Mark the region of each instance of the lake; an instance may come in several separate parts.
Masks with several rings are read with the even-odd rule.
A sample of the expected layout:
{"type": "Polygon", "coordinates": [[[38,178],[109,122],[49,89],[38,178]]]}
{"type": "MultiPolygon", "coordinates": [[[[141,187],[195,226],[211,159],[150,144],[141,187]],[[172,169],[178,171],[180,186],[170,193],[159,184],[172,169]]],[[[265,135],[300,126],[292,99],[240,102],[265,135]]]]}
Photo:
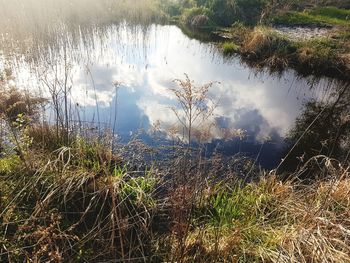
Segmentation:
{"type": "MultiPolygon", "coordinates": [[[[179,102],[171,89],[177,87],[174,79],[184,79],[186,74],[199,86],[210,82],[214,82],[207,95],[211,102],[215,103],[213,114],[204,120],[195,124],[196,131],[205,135],[200,141],[207,146],[208,152],[216,151],[228,156],[240,153],[256,159],[264,168],[272,168],[279,162],[285,149],[285,138],[293,127],[297,118],[303,112],[305,103],[312,100],[326,102],[332,99],[328,81],[324,79],[314,83],[298,77],[294,71],[287,71],[280,75],[276,75],[250,68],[237,57],[225,57],[218,47],[212,43],[204,42],[188,37],[175,25],[130,26],[124,23],[91,30],[87,33],[81,29],[74,33],[60,36],[54,45],[47,44],[26,50],[15,49],[11,57],[2,56],[2,67],[12,67],[13,83],[22,88],[50,97],[50,90],[62,91],[64,86],[68,87],[70,104],[70,122],[97,123],[114,131],[121,142],[126,142],[136,135],[150,145],[177,143],[185,143],[186,137],[178,117],[182,118],[179,102]],[[173,111],[179,112],[178,116],[173,111]]],[[[54,118],[51,111],[49,119],[54,118]]]]}

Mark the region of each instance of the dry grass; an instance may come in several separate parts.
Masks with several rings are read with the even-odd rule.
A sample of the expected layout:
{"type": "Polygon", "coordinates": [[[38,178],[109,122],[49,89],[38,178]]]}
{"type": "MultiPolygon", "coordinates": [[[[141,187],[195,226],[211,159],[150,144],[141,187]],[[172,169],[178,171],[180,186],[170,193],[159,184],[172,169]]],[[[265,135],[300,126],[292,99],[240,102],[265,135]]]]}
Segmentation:
{"type": "Polygon", "coordinates": [[[27,54],[25,56],[36,55],[42,51],[42,46],[48,46],[59,49],[64,36],[66,45],[84,31],[88,35],[92,35],[97,26],[100,29],[107,25],[123,23],[126,19],[129,24],[141,24],[148,25],[155,22],[163,22],[164,16],[160,11],[155,0],[101,0],[97,1],[93,0],[62,0],[58,1],[52,0],[14,0],[12,1],[0,0],[0,41],[3,53],[7,55],[12,54],[15,49],[17,53],[27,54]]]}
{"type": "Polygon", "coordinates": [[[344,168],[338,163],[323,156],[313,157],[318,161],[322,170],[330,176],[332,180],[315,182],[311,185],[304,185],[295,181],[280,182],[274,175],[268,175],[253,183],[233,189],[233,184],[221,186],[207,194],[198,209],[202,212],[192,222],[193,226],[185,242],[186,244],[185,253],[182,258],[184,262],[192,262],[193,258],[198,262],[230,262],[234,261],[253,262],[349,262],[350,254],[348,237],[350,233],[349,216],[349,170],[344,168]],[[206,214],[202,211],[208,209],[206,214]]]}
{"type": "Polygon", "coordinates": [[[2,260],[22,260],[26,258],[36,261],[65,262],[69,259],[86,262],[86,257],[90,260],[119,258],[127,260],[149,256],[150,238],[152,234],[152,217],[157,205],[153,197],[156,185],[156,180],[152,171],[128,171],[117,156],[108,153],[108,149],[100,145],[91,145],[77,141],[73,148],[69,147],[63,147],[52,153],[30,151],[41,161],[33,158],[29,159],[36,163],[34,170],[26,170],[21,178],[16,174],[5,174],[1,181],[2,185],[13,186],[7,193],[2,191],[2,208],[1,219],[4,238],[2,244],[10,243],[11,247],[4,245],[1,252],[2,260]],[[11,230],[8,225],[17,225],[17,230],[11,230]],[[26,248],[26,244],[30,244],[30,248],[26,248]],[[24,219],[19,220],[18,216],[24,219]]]}
{"type": "Polygon", "coordinates": [[[325,181],[317,181],[310,185],[304,185],[296,180],[284,182],[279,181],[275,175],[265,175],[256,182],[245,185],[235,181],[209,181],[205,184],[201,175],[201,181],[188,180],[179,185],[175,184],[174,189],[160,199],[156,198],[155,191],[163,184],[149,173],[144,176],[134,178],[132,171],[124,170],[121,165],[107,166],[112,162],[110,157],[102,157],[103,148],[76,146],[75,148],[63,148],[56,152],[56,158],[37,169],[35,173],[26,172],[26,181],[17,174],[22,164],[18,163],[7,169],[1,164],[6,177],[0,183],[9,191],[2,191],[2,230],[5,238],[1,252],[3,260],[27,258],[40,261],[63,262],[69,258],[86,262],[93,262],[98,259],[122,258],[126,261],[149,262],[153,260],[185,262],[230,262],[235,261],[252,262],[348,262],[350,258],[348,236],[350,232],[349,218],[350,194],[349,171],[341,167],[339,163],[322,156],[316,157],[323,172],[328,174],[331,180],[325,181]],[[160,230],[160,225],[169,226],[160,230]],[[170,220],[165,225],[163,220],[170,220]],[[15,231],[12,226],[19,226],[15,231]]]}
{"type": "Polygon", "coordinates": [[[242,46],[242,50],[243,54],[244,54],[252,59],[262,61],[261,63],[269,67],[274,68],[279,68],[283,69],[288,67],[290,60],[291,54],[294,49],[290,41],[289,41],[282,36],[271,29],[263,27],[257,27],[244,39],[242,46]]]}

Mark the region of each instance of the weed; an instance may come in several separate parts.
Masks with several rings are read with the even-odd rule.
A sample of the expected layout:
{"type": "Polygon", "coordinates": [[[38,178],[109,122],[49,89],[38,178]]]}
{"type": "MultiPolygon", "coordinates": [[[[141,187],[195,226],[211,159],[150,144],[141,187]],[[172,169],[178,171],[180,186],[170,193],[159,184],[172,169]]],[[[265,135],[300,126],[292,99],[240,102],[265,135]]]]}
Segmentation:
{"type": "Polygon", "coordinates": [[[193,81],[189,79],[188,75],[185,73],[185,80],[177,79],[174,81],[178,84],[178,88],[172,88],[171,90],[175,96],[180,106],[180,110],[173,108],[172,109],[180,123],[182,124],[187,133],[187,140],[190,147],[192,140],[193,130],[203,124],[208,118],[212,116],[215,109],[216,105],[211,99],[208,94],[209,90],[215,83],[213,82],[208,83],[201,86],[195,86],[193,81]]]}

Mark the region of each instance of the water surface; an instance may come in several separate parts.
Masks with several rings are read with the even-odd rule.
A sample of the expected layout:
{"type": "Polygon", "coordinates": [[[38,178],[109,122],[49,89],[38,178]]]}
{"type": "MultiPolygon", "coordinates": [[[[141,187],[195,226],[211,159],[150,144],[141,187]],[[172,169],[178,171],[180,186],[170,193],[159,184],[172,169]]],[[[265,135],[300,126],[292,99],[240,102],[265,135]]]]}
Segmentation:
{"type": "MultiPolygon", "coordinates": [[[[205,141],[210,149],[214,149],[228,155],[232,155],[241,152],[255,158],[259,153],[258,160],[265,167],[272,167],[280,160],[284,145],[284,139],[303,110],[303,105],[309,100],[326,101],[330,98],[326,80],[312,86],[307,80],[298,78],[293,71],[288,71],[280,76],[273,76],[267,73],[259,73],[245,65],[236,57],[225,57],[215,45],[188,38],[178,27],[170,25],[153,25],[149,27],[135,26],[131,27],[124,24],[117,26],[109,26],[100,30],[93,30],[87,35],[81,31],[73,36],[63,36],[61,42],[51,47],[43,47],[33,55],[17,55],[12,64],[17,85],[49,96],[48,89],[58,83],[63,83],[66,73],[72,104],[72,121],[76,120],[99,123],[113,129],[123,142],[143,130],[141,137],[149,143],[154,143],[155,125],[157,129],[157,137],[162,133],[167,141],[186,140],[172,107],[178,107],[178,102],[170,89],[175,87],[174,79],[184,79],[184,72],[198,85],[216,81],[208,94],[217,104],[214,114],[207,123],[214,123],[206,137],[205,141]],[[236,134],[243,132],[243,137],[236,134]],[[172,129],[172,137],[168,134],[172,129]]],[[[209,125],[198,125],[198,130],[206,130],[209,125]]]]}

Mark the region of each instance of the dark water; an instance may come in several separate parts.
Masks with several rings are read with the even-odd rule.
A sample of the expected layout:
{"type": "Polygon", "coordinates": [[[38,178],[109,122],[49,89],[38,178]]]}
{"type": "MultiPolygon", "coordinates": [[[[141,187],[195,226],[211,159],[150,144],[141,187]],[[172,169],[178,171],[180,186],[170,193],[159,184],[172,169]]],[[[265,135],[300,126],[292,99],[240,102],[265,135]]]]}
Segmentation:
{"type": "Polygon", "coordinates": [[[179,107],[178,101],[169,89],[175,87],[174,79],[183,79],[185,72],[198,86],[213,81],[218,82],[209,90],[209,98],[218,103],[213,116],[194,128],[206,134],[205,141],[210,151],[216,150],[227,155],[233,155],[240,152],[254,158],[258,156],[258,162],[269,169],[278,163],[285,145],[283,140],[303,110],[303,105],[310,100],[323,101],[329,100],[328,83],[324,80],[312,86],[306,79],[299,79],[293,71],[286,72],[281,76],[272,76],[267,73],[259,73],[241,63],[238,58],[228,58],[223,56],[215,45],[188,38],[177,26],[129,27],[125,25],[108,27],[101,32],[96,30],[86,36],[81,33],[70,39],[65,39],[55,48],[44,48],[36,59],[25,55],[19,56],[12,62],[15,81],[19,86],[49,96],[48,88],[53,87],[53,83],[62,83],[66,73],[72,105],[72,121],[76,120],[99,123],[115,130],[121,141],[126,141],[137,133],[148,143],[154,143],[163,135],[162,141],[180,141],[185,137],[183,129],[171,107],[179,107]]]}

